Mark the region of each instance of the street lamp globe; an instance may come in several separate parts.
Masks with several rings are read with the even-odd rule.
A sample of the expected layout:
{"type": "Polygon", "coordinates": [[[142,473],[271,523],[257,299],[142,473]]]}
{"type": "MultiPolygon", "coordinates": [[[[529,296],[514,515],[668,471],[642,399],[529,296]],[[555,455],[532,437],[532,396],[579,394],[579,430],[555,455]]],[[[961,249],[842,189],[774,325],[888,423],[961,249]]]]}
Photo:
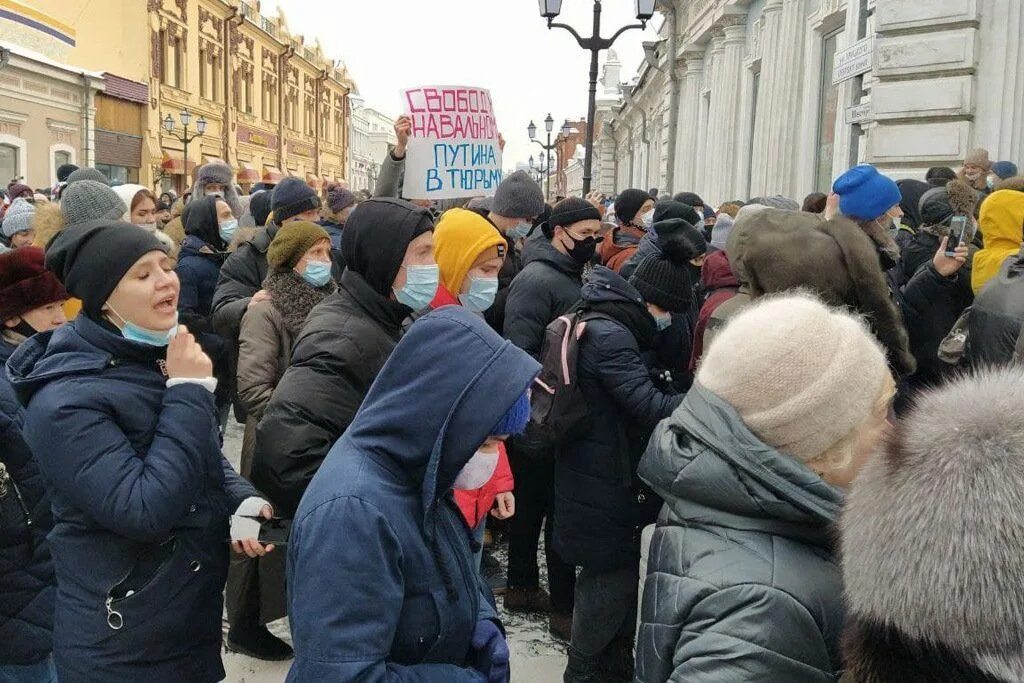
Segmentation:
{"type": "Polygon", "coordinates": [[[163,126],[167,131],[169,133],[174,130],[175,123],[171,115],[168,113],[162,122],[163,126]]]}
{"type": "Polygon", "coordinates": [[[196,123],[197,128],[199,135],[203,135],[205,133],[207,122],[204,117],[200,116],[196,123]]]}
{"type": "Polygon", "coordinates": [[[551,133],[553,129],[554,120],[550,112],[544,121],[546,132],[551,133]]]}
{"type": "Polygon", "coordinates": [[[561,130],[561,135],[564,137],[568,137],[571,131],[571,127],[567,119],[563,124],[561,130]]]}
{"type": "Polygon", "coordinates": [[[557,17],[560,13],[562,0],[539,0],[539,5],[540,13],[543,18],[550,19],[557,17]]]}
{"type": "Polygon", "coordinates": [[[190,123],[191,119],[191,113],[187,109],[183,109],[179,115],[181,122],[184,127],[188,127],[190,123]]]}
{"type": "Polygon", "coordinates": [[[636,0],[636,16],[638,20],[645,22],[651,19],[655,11],[656,0],[636,0]]]}
{"type": "Polygon", "coordinates": [[[533,169],[535,165],[535,160],[533,155],[531,155],[528,160],[529,168],[533,169]]]}
{"type": "Polygon", "coordinates": [[[528,134],[530,139],[533,140],[536,138],[536,132],[537,128],[534,122],[533,123],[532,119],[528,127],[528,134]]]}

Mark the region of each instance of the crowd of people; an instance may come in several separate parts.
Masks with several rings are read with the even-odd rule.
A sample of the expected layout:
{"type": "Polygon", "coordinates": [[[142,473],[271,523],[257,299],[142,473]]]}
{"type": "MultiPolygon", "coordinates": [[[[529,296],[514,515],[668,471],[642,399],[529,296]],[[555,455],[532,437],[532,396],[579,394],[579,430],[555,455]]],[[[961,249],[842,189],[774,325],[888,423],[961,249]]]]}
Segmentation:
{"type": "Polygon", "coordinates": [[[1024,472],[1024,183],[1015,165],[972,150],[959,170],[933,167],[923,179],[891,179],[865,163],[840,174],[828,194],[721,199],[637,189],[547,201],[526,172],[507,174],[493,196],[437,203],[400,197],[411,122],[402,117],[372,198],[333,184],[321,194],[296,177],[242,193],[225,163],[207,163],[182,198],[136,185],[111,186],[97,169],[62,167],[50,192],[8,185],[0,231],[0,512],[0,681],[221,681],[223,615],[228,650],[264,660],[293,660],[288,681],[508,681],[514,668],[499,610],[545,614],[551,634],[567,644],[566,683],[626,681],[1016,681],[1024,679],[1024,521],[1018,503],[1024,472]],[[245,425],[239,471],[223,456],[224,431],[232,418],[245,425]],[[266,627],[288,616],[290,644],[266,627]],[[507,542],[507,566],[491,551],[507,542]]]}

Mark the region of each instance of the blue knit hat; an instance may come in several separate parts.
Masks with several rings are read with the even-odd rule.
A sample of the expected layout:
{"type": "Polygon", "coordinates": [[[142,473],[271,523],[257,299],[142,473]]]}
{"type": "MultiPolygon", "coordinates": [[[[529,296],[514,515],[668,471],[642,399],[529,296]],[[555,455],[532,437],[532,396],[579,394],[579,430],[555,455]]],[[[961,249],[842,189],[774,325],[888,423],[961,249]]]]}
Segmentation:
{"type": "Polygon", "coordinates": [[[831,189],[840,196],[840,210],[843,215],[853,219],[867,221],[877,219],[894,206],[899,204],[902,198],[899,188],[893,180],[879,173],[875,167],[869,164],[861,164],[850,169],[837,178],[831,189]]]}
{"type": "Polygon", "coordinates": [[[315,191],[305,182],[298,178],[292,177],[285,177],[274,189],[272,195],[272,210],[275,224],[280,225],[286,220],[302,213],[320,208],[321,202],[315,191]]]}
{"type": "Polygon", "coordinates": [[[530,418],[531,410],[529,395],[528,391],[524,391],[516,401],[491,431],[491,436],[506,435],[517,435],[524,432],[530,418]]]}
{"type": "Polygon", "coordinates": [[[1010,161],[998,161],[992,164],[991,171],[993,173],[1001,179],[1005,179],[1019,175],[1017,165],[1010,161]]]}

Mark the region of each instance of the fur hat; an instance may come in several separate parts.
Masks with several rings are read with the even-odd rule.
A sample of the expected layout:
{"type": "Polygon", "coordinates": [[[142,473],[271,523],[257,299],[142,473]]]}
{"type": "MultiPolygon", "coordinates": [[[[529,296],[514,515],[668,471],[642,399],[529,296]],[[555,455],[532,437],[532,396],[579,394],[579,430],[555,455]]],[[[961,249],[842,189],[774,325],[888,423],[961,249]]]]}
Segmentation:
{"type": "Polygon", "coordinates": [[[859,316],[828,306],[808,293],[792,293],[765,298],[745,309],[719,332],[703,358],[696,381],[736,409],[746,426],[766,444],[806,462],[824,454],[870,417],[885,387],[889,374],[884,351],[859,316]]]}
{"type": "Polygon", "coordinates": [[[637,189],[626,189],[619,193],[614,203],[616,217],[623,224],[633,224],[639,222],[639,216],[637,215],[643,204],[652,199],[648,192],[637,189]]]}
{"type": "Polygon", "coordinates": [[[306,212],[320,208],[322,202],[310,186],[300,179],[293,177],[286,177],[274,188],[272,196],[272,210],[275,224],[281,225],[285,220],[306,212]]]}
{"type": "MultiPolygon", "coordinates": [[[[70,182],[63,192],[61,202],[61,210],[64,215],[67,225],[75,225],[94,220],[119,220],[125,212],[125,204],[115,192],[106,184],[93,180],[86,179],[70,182]]],[[[89,169],[80,169],[77,173],[89,169]]]]}
{"type": "Polygon", "coordinates": [[[843,656],[856,681],[900,680],[899,672],[913,672],[906,680],[951,681],[1024,680],[1024,593],[1019,589],[1024,581],[1024,519],[1020,507],[1020,492],[1024,487],[1024,367],[1009,366],[979,371],[922,394],[880,451],[868,460],[847,497],[841,521],[844,590],[848,611],[843,656]]]}
{"type": "Polygon", "coordinates": [[[989,154],[987,150],[982,148],[977,148],[972,150],[965,156],[964,165],[971,165],[980,167],[986,172],[990,170],[992,166],[992,163],[989,158],[989,154]]]}
{"type": "Polygon", "coordinates": [[[196,181],[192,189],[192,200],[200,199],[207,196],[206,189],[207,184],[218,184],[224,186],[223,199],[230,207],[235,218],[240,218],[244,212],[238,191],[232,181],[234,172],[230,166],[222,162],[210,162],[200,167],[197,172],[196,181]]]}
{"type": "Polygon", "coordinates": [[[752,209],[750,204],[741,210],[727,241],[727,253],[737,279],[748,287],[752,297],[796,289],[810,289],[830,305],[850,307],[868,318],[872,331],[889,353],[890,362],[900,374],[913,372],[915,365],[901,316],[892,301],[888,285],[881,270],[875,245],[857,224],[843,217],[824,222],[816,214],[768,208],[752,209]]]}
{"type": "Polygon", "coordinates": [[[473,211],[455,208],[444,213],[434,229],[434,257],[439,267],[441,283],[451,295],[458,296],[468,272],[481,257],[493,258],[506,256],[507,241],[489,221],[473,211]]]}
{"type": "Polygon", "coordinates": [[[330,236],[323,228],[311,222],[304,221],[290,223],[279,228],[267,250],[267,263],[276,270],[285,270],[293,268],[312,247],[321,241],[329,241],[330,236]]]}
{"type": "Polygon", "coordinates": [[[933,226],[946,225],[953,215],[973,216],[978,198],[977,193],[965,182],[958,180],[952,180],[946,186],[933,188],[924,193],[920,199],[920,214],[922,226],[933,226]]]}
{"type": "Polygon", "coordinates": [[[879,173],[875,167],[869,164],[861,164],[850,169],[841,175],[834,182],[831,190],[840,196],[840,210],[843,215],[860,221],[876,220],[894,206],[898,205],[902,199],[899,188],[893,180],[879,173]]]}
{"type": "Polygon", "coordinates": [[[69,298],[67,291],[54,274],[46,269],[44,250],[37,247],[29,246],[7,252],[0,256],[0,322],[6,321],[43,306],[63,301],[69,298]]]}
{"type": "Polygon", "coordinates": [[[505,177],[496,190],[492,204],[492,210],[495,214],[509,218],[532,219],[542,212],[545,204],[544,195],[539,185],[524,171],[520,170],[505,177]]]}
{"type": "Polygon", "coordinates": [[[0,228],[4,237],[11,238],[16,234],[29,231],[33,229],[32,222],[37,208],[25,198],[19,197],[11,203],[4,216],[0,228]]]}

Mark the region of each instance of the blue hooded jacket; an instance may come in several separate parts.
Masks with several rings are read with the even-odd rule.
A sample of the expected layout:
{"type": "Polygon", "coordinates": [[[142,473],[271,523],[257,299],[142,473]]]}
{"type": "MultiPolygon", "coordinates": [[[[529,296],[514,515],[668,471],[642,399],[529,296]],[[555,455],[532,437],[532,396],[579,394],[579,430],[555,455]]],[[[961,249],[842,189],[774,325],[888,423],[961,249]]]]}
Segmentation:
{"type": "Polygon", "coordinates": [[[71,323],[23,341],[6,364],[17,398],[26,406],[24,434],[51,494],[54,526],[49,539],[57,581],[53,639],[58,678],[69,681],[144,681],[148,683],[209,683],[225,677],[220,657],[223,590],[228,568],[228,516],[255,490],[233,471],[221,453],[213,394],[190,382],[167,388],[158,364],[166,350],[131,342],[82,315],[71,323]]]}
{"type": "Polygon", "coordinates": [[[289,545],[289,609],[296,656],[287,681],[361,681],[474,682],[486,680],[466,663],[475,622],[498,618],[471,556],[470,532],[452,499],[451,489],[456,476],[540,370],[536,361],[491,330],[481,318],[457,306],[446,306],[419,319],[398,344],[372,386],[349,428],[331,450],[298,505],[289,545]]]}

